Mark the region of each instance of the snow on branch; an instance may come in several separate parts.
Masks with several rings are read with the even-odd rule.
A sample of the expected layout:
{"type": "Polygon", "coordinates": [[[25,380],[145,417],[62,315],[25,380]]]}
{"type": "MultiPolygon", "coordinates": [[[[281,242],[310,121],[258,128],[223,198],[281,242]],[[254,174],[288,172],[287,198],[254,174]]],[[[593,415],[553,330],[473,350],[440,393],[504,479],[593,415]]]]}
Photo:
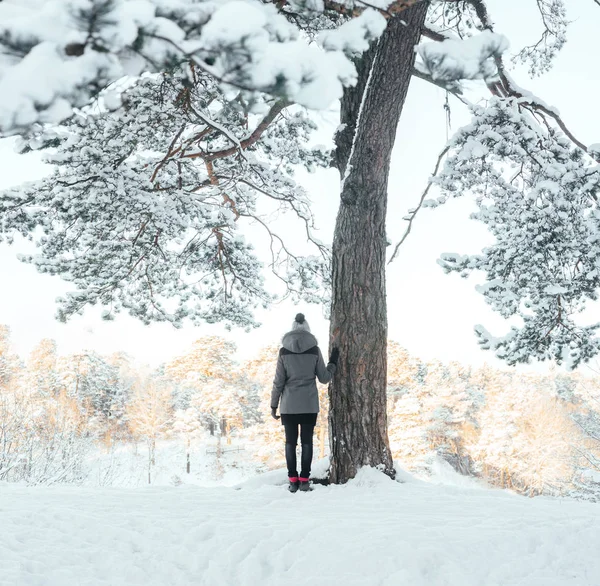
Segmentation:
{"type": "Polygon", "coordinates": [[[371,42],[382,34],[387,24],[386,19],[378,12],[371,8],[369,8],[361,14],[360,18],[356,18],[349,20],[334,30],[323,32],[320,36],[321,45],[327,50],[336,51],[342,51],[347,54],[359,54],[367,50],[371,42]]]}
{"type": "MultiPolygon", "coordinates": [[[[4,0],[0,4],[0,135],[26,133],[33,125],[59,122],[71,116],[73,107],[83,107],[103,89],[122,77],[169,70],[184,63],[192,63],[227,88],[266,93],[315,109],[324,109],[341,96],[344,86],[355,84],[356,72],[352,59],[382,33],[388,19],[425,0],[322,1],[264,2],[257,0],[218,0],[209,3],[190,0],[41,0],[4,0]],[[322,32],[316,35],[305,35],[303,29],[322,32]]],[[[502,40],[488,37],[479,41],[465,40],[471,49],[458,45],[445,47],[446,57],[441,56],[439,48],[424,48],[423,53],[433,79],[486,77],[492,73],[488,58],[501,50],[502,40]],[[456,59],[467,58],[467,63],[457,68],[456,59]]]]}
{"type": "Polygon", "coordinates": [[[498,73],[496,61],[508,47],[508,40],[504,36],[488,31],[484,31],[478,35],[460,40],[452,40],[448,39],[438,43],[426,43],[418,47],[418,52],[427,71],[434,80],[445,81],[452,81],[460,79],[479,79],[490,80],[496,77],[498,73]]]}
{"type": "Polygon", "coordinates": [[[353,3],[322,1],[273,3],[256,0],[218,0],[214,2],[143,0],[3,0],[0,4],[0,135],[23,133],[35,124],[56,123],[70,117],[73,107],[83,107],[105,87],[122,77],[162,71],[191,62],[227,87],[245,91],[264,92],[314,109],[324,109],[341,96],[344,86],[356,83],[356,71],[351,58],[366,49],[371,41],[381,34],[388,18],[423,0],[374,1],[353,3]],[[322,46],[318,48],[302,30],[302,23],[311,23],[332,10],[344,16],[321,27],[329,30],[320,36],[322,46]],[[292,17],[304,18],[299,25],[292,17]]]}
{"type": "MultiPolygon", "coordinates": [[[[313,8],[316,11],[323,10],[340,14],[347,17],[355,17],[361,14],[366,9],[375,9],[387,18],[390,18],[399,14],[411,7],[430,0],[344,0],[340,2],[333,0],[315,0],[313,8]]],[[[302,5],[302,0],[295,0],[292,2],[282,3],[294,6],[302,5]]]]}
{"type": "MultiPolygon", "coordinates": [[[[589,154],[588,148],[576,138],[561,118],[557,110],[548,106],[545,102],[530,92],[518,86],[508,73],[504,64],[502,51],[493,55],[498,74],[497,79],[488,80],[488,88],[493,95],[504,97],[517,97],[537,112],[552,118],[566,135],[580,148],[589,154]]],[[[564,37],[567,23],[563,0],[536,0],[539,9],[547,29],[546,36],[564,37]]],[[[553,44],[546,38],[536,45],[530,48],[527,57],[523,57],[525,49],[520,53],[522,60],[529,59],[532,63],[530,73],[535,74],[549,68],[552,60],[564,43],[566,39],[558,40],[553,44]]],[[[483,0],[465,0],[466,4],[472,7],[479,22],[477,26],[487,32],[494,33],[494,26],[486,5],[483,0]]],[[[429,26],[424,31],[424,36],[440,42],[446,42],[449,35],[448,31],[440,32],[429,26]]]]}

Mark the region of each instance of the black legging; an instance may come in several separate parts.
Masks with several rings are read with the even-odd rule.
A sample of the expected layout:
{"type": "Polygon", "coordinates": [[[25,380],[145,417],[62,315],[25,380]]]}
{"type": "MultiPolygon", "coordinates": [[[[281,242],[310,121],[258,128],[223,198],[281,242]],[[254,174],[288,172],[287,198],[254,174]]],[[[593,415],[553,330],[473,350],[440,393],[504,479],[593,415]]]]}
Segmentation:
{"type": "Polygon", "coordinates": [[[298,476],[297,465],[296,449],[298,438],[298,424],[286,423],[284,425],[286,441],[285,452],[288,471],[288,476],[291,478],[301,476],[299,477],[309,479],[313,454],[313,437],[314,425],[310,424],[300,424],[301,431],[300,432],[302,450],[301,453],[301,472],[298,476]]]}

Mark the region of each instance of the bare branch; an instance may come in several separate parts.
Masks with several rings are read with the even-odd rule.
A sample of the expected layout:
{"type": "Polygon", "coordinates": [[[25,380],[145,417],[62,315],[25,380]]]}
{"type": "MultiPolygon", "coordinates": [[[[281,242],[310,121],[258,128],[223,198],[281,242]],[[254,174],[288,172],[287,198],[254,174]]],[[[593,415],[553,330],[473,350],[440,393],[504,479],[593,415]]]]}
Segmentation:
{"type": "Polygon", "coordinates": [[[493,31],[493,26],[487,7],[484,0],[464,0],[472,6],[484,29],[488,30],[493,31]]]}
{"type": "MultiPolygon", "coordinates": [[[[411,232],[413,222],[418,212],[421,208],[426,197],[427,196],[432,185],[431,178],[421,196],[418,206],[410,212],[410,216],[408,226],[403,236],[396,246],[388,264],[390,264],[396,257],[400,247],[411,232]]],[[[446,146],[439,156],[433,173],[432,178],[436,176],[439,170],[442,160],[449,150],[450,146],[446,146]]]]}
{"type": "Polygon", "coordinates": [[[56,181],[57,184],[63,185],[69,187],[73,186],[90,181],[99,179],[100,177],[97,175],[93,175],[71,183],[59,180],[56,181]]]}
{"type": "MultiPolygon", "coordinates": [[[[311,234],[313,216],[303,214],[292,198],[284,197],[279,197],[272,192],[262,188],[247,180],[237,178],[236,181],[242,183],[264,195],[277,201],[283,202],[290,206],[300,220],[301,219],[304,223],[308,241],[309,241],[316,247],[325,259],[328,255],[328,249],[311,234]]],[[[310,215],[310,210],[307,211],[310,215]]]]}

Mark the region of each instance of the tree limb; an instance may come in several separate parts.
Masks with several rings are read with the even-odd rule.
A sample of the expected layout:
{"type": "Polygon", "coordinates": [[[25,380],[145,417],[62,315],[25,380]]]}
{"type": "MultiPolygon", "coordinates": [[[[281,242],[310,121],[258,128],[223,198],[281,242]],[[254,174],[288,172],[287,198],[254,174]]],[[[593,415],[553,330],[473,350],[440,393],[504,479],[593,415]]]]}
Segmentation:
{"type": "Polygon", "coordinates": [[[455,83],[446,83],[443,81],[437,80],[425,73],[421,71],[416,68],[413,68],[412,75],[416,77],[434,85],[454,95],[461,101],[467,105],[470,103],[463,97],[462,89],[459,84],[455,83]]]}
{"type": "Polygon", "coordinates": [[[472,6],[484,29],[488,30],[493,31],[493,24],[490,17],[484,0],[463,0],[468,4],[472,6]]]}
{"type": "Polygon", "coordinates": [[[429,28],[430,27],[423,27],[421,30],[423,36],[428,38],[434,41],[443,42],[449,38],[442,33],[429,28]]]}
{"type": "Polygon", "coordinates": [[[167,161],[172,155],[175,144],[184,131],[185,129],[185,124],[181,126],[181,127],[173,139],[168,149],[168,151],[164,158],[158,163],[150,179],[150,182],[154,182],[158,173],[167,161]]]}
{"type": "Polygon", "coordinates": [[[274,120],[290,103],[287,100],[281,99],[276,102],[250,135],[246,138],[238,142],[235,146],[210,153],[204,152],[199,152],[193,153],[179,157],[188,159],[201,158],[208,162],[227,157],[244,150],[256,143],[274,120]]]}
{"type": "MultiPolygon", "coordinates": [[[[411,232],[413,222],[418,212],[421,208],[426,197],[427,196],[432,185],[431,178],[421,196],[418,206],[410,212],[410,216],[408,226],[403,236],[396,246],[388,264],[390,264],[396,257],[400,247],[411,232]]],[[[432,176],[432,178],[436,176],[439,170],[442,161],[444,157],[451,148],[447,145],[438,157],[432,176]]]]}
{"type": "MultiPolygon", "coordinates": [[[[493,95],[501,97],[514,97],[520,99],[522,103],[526,104],[535,110],[553,119],[560,128],[569,138],[572,142],[585,152],[589,154],[589,150],[587,146],[575,137],[566,125],[557,112],[552,110],[540,103],[534,100],[529,100],[514,83],[507,72],[502,57],[496,57],[495,61],[498,71],[499,79],[498,81],[487,84],[488,89],[493,95]]],[[[472,6],[484,29],[494,32],[494,28],[485,3],[483,0],[463,0],[467,3],[472,6]]],[[[442,42],[448,39],[443,34],[425,27],[422,30],[422,35],[435,41],[442,42]]],[[[600,5],[600,0],[594,0],[594,1],[600,5]]]]}
{"type": "Polygon", "coordinates": [[[213,185],[218,188],[220,192],[223,199],[224,204],[227,204],[234,213],[236,222],[239,219],[240,215],[235,202],[221,187],[219,183],[219,179],[215,173],[214,168],[212,161],[206,161],[205,163],[210,182],[213,185]]]}
{"type": "MultiPolygon", "coordinates": [[[[417,4],[430,1],[428,0],[395,0],[385,9],[371,4],[365,0],[356,0],[356,4],[362,5],[362,7],[355,6],[353,7],[345,3],[332,0],[325,0],[324,5],[325,11],[335,12],[344,16],[355,17],[360,15],[367,8],[371,8],[378,11],[387,18],[393,17],[417,4]]],[[[289,5],[288,0],[280,0],[274,3],[280,9],[289,5]]]]}

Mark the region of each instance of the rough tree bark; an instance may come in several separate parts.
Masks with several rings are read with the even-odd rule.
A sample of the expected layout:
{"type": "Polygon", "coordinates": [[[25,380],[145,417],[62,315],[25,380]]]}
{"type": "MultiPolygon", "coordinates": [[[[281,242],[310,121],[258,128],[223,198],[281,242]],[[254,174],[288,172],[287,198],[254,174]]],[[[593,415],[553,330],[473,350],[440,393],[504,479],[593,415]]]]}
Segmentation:
{"type": "Polygon", "coordinates": [[[357,469],[364,465],[379,466],[391,477],[395,475],[387,431],[386,389],[387,385],[387,316],[385,278],[387,189],[390,159],[399,119],[409,86],[415,57],[414,47],[419,40],[429,3],[423,2],[403,11],[400,17],[392,18],[382,36],[357,63],[359,83],[345,91],[341,105],[342,129],[336,137],[336,162],[342,178],[341,199],[333,241],[331,343],[341,348],[338,371],[329,389],[330,408],[329,412],[331,461],[330,482],[343,483],[355,476],[357,469]]]}

